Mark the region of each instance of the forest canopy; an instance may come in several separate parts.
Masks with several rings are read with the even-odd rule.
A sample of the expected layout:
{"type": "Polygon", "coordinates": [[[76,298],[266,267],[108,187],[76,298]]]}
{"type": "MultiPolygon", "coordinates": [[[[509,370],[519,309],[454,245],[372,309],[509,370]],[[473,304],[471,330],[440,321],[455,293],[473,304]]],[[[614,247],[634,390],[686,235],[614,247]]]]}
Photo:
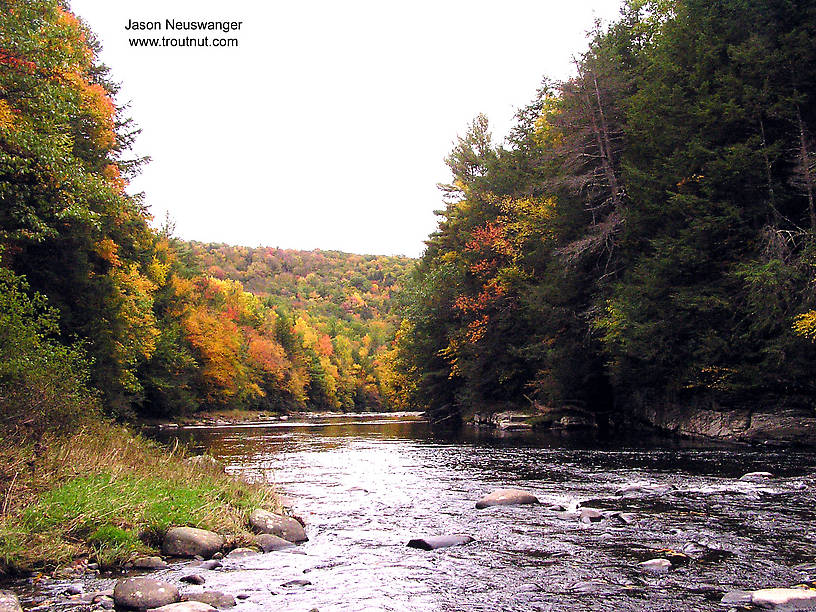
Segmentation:
{"type": "Polygon", "coordinates": [[[486,117],[477,117],[446,159],[453,178],[442,187],[447,201],[408,291],[397,353],[398,369],[406,374],[401,395],[403,403],[459,412],[505,405],[582,405],[603,412],[650,401],[728,406],[790,403],[812,405],[814,389],[814,253],[816,156],[812,131],[816,125],[816,3],[810,0],[630,0],[624,4],[620,20],[605,28],[597,25],[572,77],[560,83],[545,79],[534,100],[518,112],[516,125],[505,143],[493,143],[486,117]]]}

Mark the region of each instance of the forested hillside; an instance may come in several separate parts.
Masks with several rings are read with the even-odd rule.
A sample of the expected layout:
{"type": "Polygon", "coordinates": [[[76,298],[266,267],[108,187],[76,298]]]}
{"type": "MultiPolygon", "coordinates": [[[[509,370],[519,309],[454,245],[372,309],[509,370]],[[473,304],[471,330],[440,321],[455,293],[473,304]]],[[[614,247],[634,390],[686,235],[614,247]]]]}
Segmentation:
{"type": "Polygon", "coordinates": [[[595,31],[586,52],[576,61],[575,76],[562,83],[545,80],[534,100],[519,112],[517,123],[505,145],[492,142],[486,118],[479,116],[446,159],[453,177],[444,190],[448,200],[409,291],[398,355],[403,403],[461,410],[510,404],[583,405],[602,411],[651,402],[737,406],[813,405],[816,378],[814,268],[816,152],[816,3],[811,0],[660,0],[629,0],[618,23],[595,31]]]}
{"type": "Polygon", "coordinates": [[[389,299],[409,263],[404,259],[262,251],[234,248],[210,249],[177,241],[168,230],[154,231],[141,197],[129,194],[128,183],[146,160],[132,158],[128,150],[139,132],[113,100],[117,88],[97,58],[98,45],[89,29],[56,0],[36,0],[0,12],[0,238],[5,323],[0,374],[6,411],[20,415],[64,404],[69,412],[98,397],[107,412],[123,417],[186,414],[203,408],[324,409],[369,409],[382,407],[385,386],[379,361],[395,328],[389,299]],[[243,279],[258,296],[244,289],[243,279]]]}
{"type": "Polygon", "coordinates": [[[203,274],[221,279],[227,278],[241,282],[245,290],[277,304],[300,310],[307,310],[310,314],[335,318],[364,325],[369,321],[383,321],[394,315],[393,297],[402,287],[415,260],[405,257],[348,254],[337,251],[306,251],[272,248],[256,248],[191,242],[184,245],[203,274]]]}

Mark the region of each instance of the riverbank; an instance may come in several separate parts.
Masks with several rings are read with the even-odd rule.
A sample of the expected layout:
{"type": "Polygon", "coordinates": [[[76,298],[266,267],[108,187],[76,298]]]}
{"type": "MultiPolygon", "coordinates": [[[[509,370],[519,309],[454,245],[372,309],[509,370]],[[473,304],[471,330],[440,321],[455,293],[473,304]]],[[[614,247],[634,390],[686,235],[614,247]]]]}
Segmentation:
{"type": "Polygon", "coordinates": [[[634,434],[655,434],[686,439],[758,446],[787,446],[816,447],[816,417],[810,409],[782,407],[775,410],[767,409],[732,408],[703,404],[676,404],[669,402],[641,402],[615,412],[598,414],[586,409],[574,407],[549,408],[540,406],[514,409],[505,407],[497,412],[488,410],[469,412],[462,417],[476,426],[510,432],[516,431],[595,432],[606,437],[627,436],[634,434]]]}
{"type": "Polygon", "coordinates": [[[224,473],[223,466],[213,461],[195,461],[179,448],[168,450],[133,433],[128,428],[105,421],[89,420],[60,435],[48,434],[35,439],[0,433],[0,482],[3,488],[0,510],[0,574],[16,574],[39,570],[56,571],[82,559],[84,563],[97,563],[101,568],[119,566],[137,556],[156,554],[169,527],[183,525],[198,527],[226,535],[230,547],[251,542],[248,521],[249,513],[257,508],[280,510],[280,501],[269,488],[237,480],[224,473]]]}

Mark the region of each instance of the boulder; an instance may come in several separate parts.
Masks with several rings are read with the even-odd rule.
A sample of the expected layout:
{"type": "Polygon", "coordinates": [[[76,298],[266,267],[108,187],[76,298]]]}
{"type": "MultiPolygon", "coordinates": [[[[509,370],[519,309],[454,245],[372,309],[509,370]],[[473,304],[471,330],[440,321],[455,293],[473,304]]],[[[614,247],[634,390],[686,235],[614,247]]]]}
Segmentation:
{"type": "Polygon", "coordinates": [[[272,534],[294,543],[302,542],[309,540],[300,522],[293,518],[282,515],[272,513],[261,509],[256,509],[250,516],[250,525],[260,533],[272,534]]]}
{"type": "Polygon", "coordinates": [[[654,574],[664,574],[668,572],[672,565],[669,560],[661,558],[655,558],[638,564],[641,570],[647,573],[654,574]]]}
{"type": "Polygon", "coordinates": [[[113,598],[117,607],[128,609],[135,609],[156,608],[180,601],[179,591],[174,585],[154,579],[143,577],[132,577],[118,580],[114,589],[113,598]]]}
{"type": "Polygon", "coordinates": [[[180,602],[149,609],[148,612],[206,612],[215,610],[217,609],[205,603],[194,601],[188,601],[186,602],[180,602]]]}
{"type": "Polygon", "coordinates": [[[186,594],[185,597],[188,601],[197,601],[214,607],[220,609],[232,607],[236,606],[236,600],[232,595],[224,593],[220,591],[202,591],[204,592],[186,594]]]}
{"type": "Polygon", "coordinates": [[[256,535],[254,539],[255,544],[266,553],[293,547],[296,545],[289,541],[272,534],[267,534],[265,533],[256,535]]]}
{"type": "Polygon", "coordinates": [[[140,569],[163,569],[168,566],[167,562],[157,556],[153,556],[149,557],[142,557],[134,559],[131,563],[132,567],[140,569]]]}
{"type": "Polygon", "coordinates": [[[783,588],[771,588],[753,591],[751,594],[751,603],[755,606],[768,609],[789,611],[810,610],[816,609],[816,591],[809,589],[783,588]]]}
{"type": "Polygon", "coordinates": [[[196,585],[202,585],[206,582],[204,578],[198,574],[189,574],[191,575],[186,575],[179,578],[180,581],[186,583],[196,585]]]}
{"type": "Polygon", "coordinates": [[[184,557],[193,557],[200,556],[204,558],[210,558],[224,546],[224,538],[214,532],[190,527],[177,527],[169,530],[165,536],[163,546],[164,553],[171,556],[184,557]]]}
{"type": "Polygon", "coordinates": [[[22,608],[17,596],[13,592],[6,590],[0,590],[0,612],[22,612],[22,608]]]}
{"type": "Polygon", "coordinates": [[[493,506],[502,505],[515,505],[536,504],[540,503],[538,499],[530,493],[522,490],[514,489],[498,489],[479,500],[476,504],[476,509],[481,509],[493,506]]]}
{"type": "Polygon", "coordinates": [[[423,538],[411,539],[406,546],[424,550],[433,550],[446,547],[465,545],[476,541],[472,537],[464,535],[452,535],[448,536],[431,536],[423,538]]]}

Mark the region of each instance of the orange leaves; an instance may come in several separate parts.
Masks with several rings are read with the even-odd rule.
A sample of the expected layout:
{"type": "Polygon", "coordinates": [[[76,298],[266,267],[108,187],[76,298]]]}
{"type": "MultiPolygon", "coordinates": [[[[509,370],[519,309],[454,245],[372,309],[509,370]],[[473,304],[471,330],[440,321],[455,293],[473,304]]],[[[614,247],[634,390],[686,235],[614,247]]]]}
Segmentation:
{"type": "Polygon", "coordinates": [[[334,350],[331,339],[327,334],[322,334],[319,338],[317,344],[317,352],[323,356],[330,357],[334,354],[334,350]]]}
{"type": "Polygon", "coordinates": [[[105,238],[96,243],[95,247],[96,253],[113,267],[118,267],[121,263],[117,255],[118,250],[118,246],[111,238],[105,238]]]}

